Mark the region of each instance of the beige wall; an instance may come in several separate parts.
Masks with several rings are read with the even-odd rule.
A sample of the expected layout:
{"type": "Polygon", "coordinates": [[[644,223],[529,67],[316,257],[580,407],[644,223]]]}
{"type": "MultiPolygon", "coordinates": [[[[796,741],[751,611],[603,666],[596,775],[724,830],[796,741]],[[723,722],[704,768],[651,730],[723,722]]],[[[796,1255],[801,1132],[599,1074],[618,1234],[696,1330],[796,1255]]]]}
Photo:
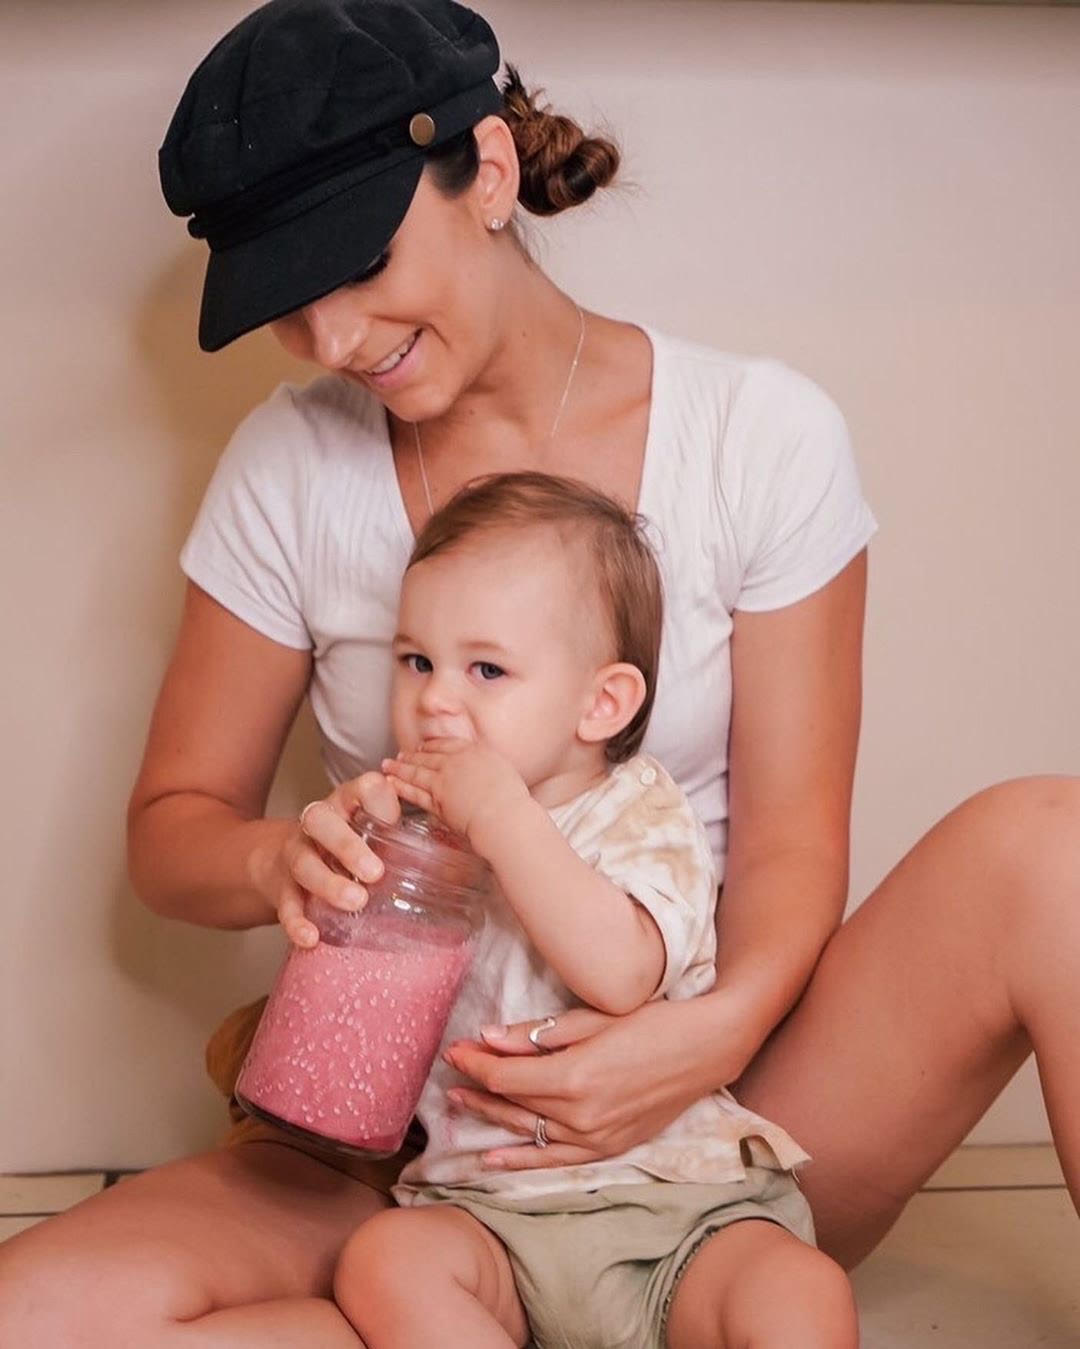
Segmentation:
{"type": "MultiPolygon", "coordinates": [[[[981,785],[1014,773],[1080,770],[1077,461],[1080,12],[1067,10],[682,2],[492,0],[505,51],[580,115],[602,112],[623,137],[633,189],[546,232],[546,260],[585,303],[735,350],[778,354],[824,383],[848,414],[882,532],[873,546],[865,728],[858,783],[853,898],[861,897],[938,814],[981,785]]],[[[7,191],[2,231],[4,610],[2,853],[7,870],[0,964],[0,1169],[147,1164],[211,1140],[219,1109],[201,1074],[200,1045],[219,1014],[262,988],[278,957],[276,935],[200,932],[154,918],[133,902],[122,872],[122,811],[175,623],[181,585],[174,558],[213,462],[232,425],[288,368],[261,334],[212,359],[196,351],[194,327],[202,256],[158,198],[154,152],[189,68],[247,6],[236,1],[49,3],[4,7],[0,108],[7,191]]],[[[1029,1074],[977,1137],[1040,1138],[1045,1125],[1029,1074]]],[[[274,800],[289,811],[318,788],[309,734],[293,742],[274,800]]]]}

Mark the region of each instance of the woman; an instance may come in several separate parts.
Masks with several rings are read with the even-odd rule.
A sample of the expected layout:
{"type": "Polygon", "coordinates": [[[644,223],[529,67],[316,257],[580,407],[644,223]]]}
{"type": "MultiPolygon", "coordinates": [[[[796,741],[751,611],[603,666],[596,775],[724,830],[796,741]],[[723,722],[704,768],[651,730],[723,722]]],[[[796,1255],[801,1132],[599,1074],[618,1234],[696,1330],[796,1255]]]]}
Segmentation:
{"type": "MultiPolygon", "coordinates": [[[[161,152],[165,195],[212,247],[199,338],[208,350],[267,322],[288,350],[330,373],[304,393],[279,393],[251,415],[230,445],[183,556],[192,583],[129,812],[134,886],[156,912],[222,928],[300,922],[304,891],[346,906],[356,901],[325,859],[334,854],[363,881],[371,864],[344,822],[387,744],[388,625],[412,531],[463,482],[483,471],[529,467],[578,477],[643,509],[661,525],[670,617],[650,745],[693,797],[725,867],[717,990],[686,1004],[656,1003],[615,1022],[585,1011],[561,1017],[537,1058],[522,1026],[455,1049],[458,1067],[477,1084],[469,1106],[523,1137],[507,1165],[553,1165],[630,1148],[719,1084],[796,1136],[815,1157],[804,1178],[823,1248],[849,1265],[865,1256],[1034,1047],[1071,1193],[1080,1196],[1080,908],[1080,786],[1063,778],[1004,783],[965,801],[917,844],[847,923],[839,925],[847,886],[849,807],[858,724],[866,543],[871,531],[836,411],[810,383],[770,362],[739,362],[581,311],[529,261],[513,233],[514,202],[544,214],[583,200],[615,173],[614,149],[535,109],[513,79],[503,101],[491,81],[499,54],[484,21],[446,0],[275,0],[229,34],[194,75],[161,152]],[[312,696],[335,789],[300,821],[261,818],[280,748],[305,692],[312,696]]],[[[226,1147],[140,1175],[0,1247],[0,1342],[17,1344],[184,1345],[360,1344],[331,1297],[337,1254],[359,1222],[380,1209],[400,1161],[345,1169],[245,1124],[226,1147]]]]}

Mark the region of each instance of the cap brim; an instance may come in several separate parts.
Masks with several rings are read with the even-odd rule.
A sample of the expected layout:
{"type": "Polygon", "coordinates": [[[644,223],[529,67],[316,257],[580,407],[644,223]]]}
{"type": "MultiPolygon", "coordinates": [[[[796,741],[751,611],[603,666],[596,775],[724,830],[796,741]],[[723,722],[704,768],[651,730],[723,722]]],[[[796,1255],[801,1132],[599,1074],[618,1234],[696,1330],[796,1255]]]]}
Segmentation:
{"type": "Polygon", "coordinates": [[[205,352],[217,351],[240,336],[316,300],[351,280],[383,253],[412,202],[425,163],[423,155],[411,150],[381,167],[378,174],[353,183],[309,211],[230,248],[211,251],[204,286],[199,326],[199,345],[205,352]]]}

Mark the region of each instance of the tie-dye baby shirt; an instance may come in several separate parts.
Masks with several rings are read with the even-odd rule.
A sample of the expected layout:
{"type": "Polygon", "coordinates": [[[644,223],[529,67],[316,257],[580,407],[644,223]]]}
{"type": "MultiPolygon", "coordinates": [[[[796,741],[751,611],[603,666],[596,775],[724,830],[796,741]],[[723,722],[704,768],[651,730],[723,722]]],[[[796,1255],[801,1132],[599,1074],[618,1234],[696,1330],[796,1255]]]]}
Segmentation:
{"type": "MultiPolygon", "coordinates": [[[[787,1170],[808,1158],[784,1130],[740,1106],[724,1089],[696,1102],[658,1135],[619,1156],[585,1164],[514,1172],[493,1172],[480,1164],[485,1151],[523,1143],[522,1137],[451,1106],[446,1091],[468,1083],[438,1056],[416,1111],[429,1134],[426,1150],[405,1168],[393,1195],[403,1206],[424,1202],[424,1185],[464,1185],[494,1193],[527,1197],[552,1192],[649,1181],[724,1182],[743,1178],[747,1159],[787,1170]]],[[[614,768],[602,783],[550,812],[557,827],[577,853],[649,912],[662,934],[666,952],[665,970],[655,998],[686,999],[709,991],[715,979],[716,870],[706,833],[683,792],[659,763],[644,754],[614,768]]],[[[478,1037],[480,1027],[555,1016],[581,1003],[529,943],[517,918],[501,895],[494,895],[475,959],[452,1014],[443,1043],[478,1037]]]]}

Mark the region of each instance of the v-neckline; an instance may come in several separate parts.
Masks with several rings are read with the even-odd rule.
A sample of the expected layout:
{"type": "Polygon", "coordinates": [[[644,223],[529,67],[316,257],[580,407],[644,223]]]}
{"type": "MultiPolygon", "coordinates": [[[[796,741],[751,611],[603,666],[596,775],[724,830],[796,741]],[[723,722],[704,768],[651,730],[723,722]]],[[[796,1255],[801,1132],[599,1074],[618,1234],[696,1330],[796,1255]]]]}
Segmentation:
{"type": "MultiPolygon", "coordinates": [[[[659,413],[659,393],[663,386],[658,376],[662,343],[657,333],[646,325],[634,324],[649,340],[652,358],[650,376],[649,406],[645,441],[639,477],[638,498],[634,508],[638,515],[649,518],[651,497],[650,482],[652,461],[656,458],[653,441],[658,437],[659,413]]],[[[384,406],[382,413],[381,458],[390,480],[387,485],[398,532],[407,550],[411,552],[416,539],[408,513],[394,457],[388,414],[384,406]]]]}

